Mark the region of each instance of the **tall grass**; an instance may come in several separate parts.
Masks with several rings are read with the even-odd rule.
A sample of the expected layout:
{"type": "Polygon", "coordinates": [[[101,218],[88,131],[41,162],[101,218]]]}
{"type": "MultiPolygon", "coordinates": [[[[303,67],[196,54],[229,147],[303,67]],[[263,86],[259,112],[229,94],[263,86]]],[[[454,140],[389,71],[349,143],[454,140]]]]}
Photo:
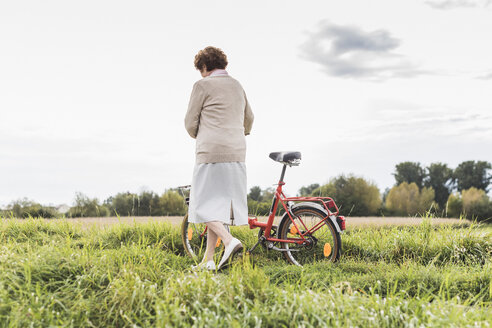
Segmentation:
{"type": "MultiPolygon", "coordinates": [[[[189,269],[194,262],[185,256],[178,229],[170,225],[158,223],[116,225],[103,229],[85,229],[68,221],[56,222],[32,219],[21,222],[3,219],[0,225],[0,326],[11,327],[31,326],[92,327],[196,326],[239,327],[291,327],[358,326],[362,327],[471,326],[486,326],[491,315],[492,287],[492,230],[475,225],[466,227],[432,226],[426,222],[419,226],[357,230],[351,230],[342,237],[344,247],[341,262],[334,264],[321,262],[301,268],[287,264],[279,254],[259,249],[251,256],[243,256],[229,269],[219,273],[193,272],[189,269]]],[[[250,246],[256,241],[256,232],[245,228],[234,228],[233,233],[250,246]]]]}
{"type": "Polygon", "coordinates": [[[432,226],[429,219],[423,221],[421,225],[409,227],[399,227],[372,229],[356,229],[348,231],[344,239],[345,256],[357,259],[376,261],[383,260],[395,263],[402,263],[410,261],[426,265],[432,263],[439,265],[444,265],[449,263],[460,264],[483,264],[491,257],[492,245],[490,234],[484,236],[479,233],[478,225],[460,226],[446,225],[432,226]]]}

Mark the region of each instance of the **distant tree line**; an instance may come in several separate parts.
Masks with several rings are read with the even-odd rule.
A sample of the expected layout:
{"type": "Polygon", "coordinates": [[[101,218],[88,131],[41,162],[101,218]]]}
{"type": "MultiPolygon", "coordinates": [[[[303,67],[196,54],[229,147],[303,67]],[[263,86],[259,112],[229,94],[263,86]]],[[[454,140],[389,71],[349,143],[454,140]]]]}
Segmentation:
{"type": "MultiPolygon", "coordinates": [[[[491,163],[483,161],[465,161],[453,169],[442,163],[433,163],[426,167],[417,162],[403,162],[396,165],[394,173],[395,185],[382,193],[373,182],[354,175],[341,175],[331,179],[327,184],[321,185],[317,183],[301,187],[298,192],[297,196],[331,196],[340,208],[341,214],[349,216],[411,216],[429,213],[445,217],[463,217],[485,221],[492,219],[492,201],[487,194],[492,181],[491,163]]],[[[148,190],[137,193],[123,192],[110,197],[101,203],[97,198],[91,198],[81,193],[76,194],[73,204],[64,215],[68,217],[99,217],[119,215],[124,216],[182,216],[187,212],[183,196],[175,189],[169,189],[160,195],[148,190]]],[[[48,218],[62,216],[55,207],[43,206],[33,201],[23,199],[11,203],[1,214],[5,217],[11,216],[20,218],[33,217],[43,217],[48,218]]],[[[261,189],[258,185],[250,189],[248,196],[249,214],[262,216],[269,214],[273,196],[275,192],[274,188],[261,189]]],[[[283,209],[280,205],[277,215],[283,213],[283,209]]]]}
{"type": "MultiPolygon", "coordinates": [[[[138,194],[129,192],[119,193],[106,199],[102,203],[96,198],[91,198],[81,193],[76,193],[73,205],[64,215],[69,218],[84,217],[129,216],[170,216],[183,215],[187,212],[183,196],[175,189],[170,189],[165,191],[161,196],[151,191],[144,191],[138,194]]],[[[3,213],[4,218],[11,216],[19,218],[36,217],[52,218],[62,216],[55,207],[47,207],[26,199],[22,199],[11,203],[3,213]]]]}
{"type": "Polygon", "coordinates": [[[420,199],[420,205],[425,207],[444,216],[457,217],[462,216],[479,220],[489,220],[492,216],[492,201],[487,194],[492,181],[490,171],[492,167],[491,163],[484,161],[464,161],[453,170],[443,163],[433,163],[424,169],[418,162],[404,162],[396,165],[395,175],[396,185],[387,194],[390,204],[389,209],[396,210],[404,201],[397,194],[402,188],[413,189],[405,194],[407,203],[413,203],[407,200],[418,191],[420,199]]]}

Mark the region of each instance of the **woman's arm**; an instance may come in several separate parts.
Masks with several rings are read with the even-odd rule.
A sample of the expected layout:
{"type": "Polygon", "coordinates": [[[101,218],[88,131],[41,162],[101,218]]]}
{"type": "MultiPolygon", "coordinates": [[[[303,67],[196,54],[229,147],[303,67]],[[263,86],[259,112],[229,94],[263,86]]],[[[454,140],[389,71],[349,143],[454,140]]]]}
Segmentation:
{"type": "Polygon", "coordinates": [[[254,119],[254,116],[249,103],[245,93],[245,98],[246,102],[244,118],[244,129],[245,135],[249,135],[251,131],[254,119]]]}
{"type": "Polygon", "coordinates": [[[199,124],[201,111],[203,107],[205,96],[203,90],[199,85],[197,81],[193,87],[189,103],[187,112],[185,118],[185,127],[187,131],[192,138],[196,138],[198,133],[199,124]]]}

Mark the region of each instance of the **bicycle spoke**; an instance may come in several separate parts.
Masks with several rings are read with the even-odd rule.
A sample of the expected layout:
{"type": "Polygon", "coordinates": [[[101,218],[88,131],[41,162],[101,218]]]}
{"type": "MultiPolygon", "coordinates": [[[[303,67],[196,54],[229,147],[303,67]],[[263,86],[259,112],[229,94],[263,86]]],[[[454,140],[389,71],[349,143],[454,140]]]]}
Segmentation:
{"type": "Polygon", "coordinates": [[[331,223],[326,219],[322,213],[318,213],[318,211],[305,209],[296,211],[294,219],[286,221],[282,233],[282,238],[299,240],[301,233],[305,241],[303,244],[289,243],[283,243],[283,247],[290,250],[285,255],[289,261],[297,265],[302,265],[325,259],[332,261],[337,260],[339,253],[339,238],[331,223]],[[307,232],[315,227],[315,231],[307,232]]]}
{"type": "MultiPolygon", "coordinates": [[[[182,224],[182,239],[184,248],[188,255],[197,260],[201,260],[206,250],[207,244],[207,238],[206,225],[202,223],[189,223],[186,215],[182,224]]],[[[219,237],[216,246],[216,254],[220,255],[223,248],[223,244],[219,237]]],[[[228,225],[225,229],[229,230],[228,225]]]]}

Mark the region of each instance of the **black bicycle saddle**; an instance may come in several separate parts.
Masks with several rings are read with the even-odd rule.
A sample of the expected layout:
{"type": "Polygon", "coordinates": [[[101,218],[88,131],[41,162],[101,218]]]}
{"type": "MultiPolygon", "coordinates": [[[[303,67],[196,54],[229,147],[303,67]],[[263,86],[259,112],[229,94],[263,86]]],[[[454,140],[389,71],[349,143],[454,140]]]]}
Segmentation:
{"type": "Polygon", "coordinates": [[[269,157],[275,161],[280,162],[286,164],[292,164],[299,161],[301,158],[301,153],[299,152],[292,152],[285,151],[283,152],[273,152],[269,154],[269,157]]]}

